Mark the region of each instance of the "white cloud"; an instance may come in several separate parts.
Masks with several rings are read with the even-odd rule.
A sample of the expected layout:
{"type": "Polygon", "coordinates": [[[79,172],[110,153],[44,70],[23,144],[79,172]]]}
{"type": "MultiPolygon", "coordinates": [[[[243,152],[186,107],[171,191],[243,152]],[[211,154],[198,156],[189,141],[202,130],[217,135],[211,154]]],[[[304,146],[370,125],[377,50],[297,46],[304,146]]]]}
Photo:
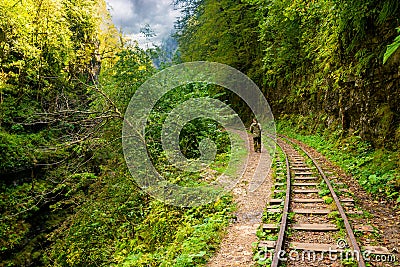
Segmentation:
{"type": "Polygon", "coordinates": [[[133,7],[132,3],[128,0],[108,0],[108,6],[112,8],[111,9],[110,11],[112,16],[115,21],[114,23],[122,24],[126,21],[132,20],[134,18],[133,7]]]}
{"type": "Polygon", "coordinates": [[[117,28],[121,29],[127,35],[132,38],[136,38],[141,47],[145,47],[147,40],[140,34],[140,30],[145,24],[149,24],[157,36],[150,40],[158,45],[161,41],[161,40],[169,35],[173,29],[174,23],[179,15],[179,11],[173,9],[172,0],[107,0],[108,7],[111,7],[110,13],[117,28]]]}

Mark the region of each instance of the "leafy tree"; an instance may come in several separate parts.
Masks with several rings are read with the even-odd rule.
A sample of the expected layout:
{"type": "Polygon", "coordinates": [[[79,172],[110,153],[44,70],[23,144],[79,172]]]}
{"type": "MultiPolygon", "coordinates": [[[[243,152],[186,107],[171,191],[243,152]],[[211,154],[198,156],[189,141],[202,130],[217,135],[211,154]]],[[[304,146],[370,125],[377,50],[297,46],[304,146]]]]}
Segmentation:
{"type": "Polygon", "coordinates": [[[89,141],[99,130],[109,116],[88,109],[91,96],[88,89],[90,84],[95,84],[100,67],[100,57],[105,55],[104,51],[112,46],[119,47],[112,27],[103,27],[106,23],[106,16],[101,18],[100,13],[105,14],[105,2],[87,0],[67,1],[52,0],[28,1],[1,1],[0,6],[0,134],[1,143],[0,162],[1,187],[0,248],[1,265],[18,266],[28,264],[43,265],[43,249],[39,244],[47,243],[46,235],[62,222],[62,218],[72,213],[73,207],[83,203],[85,193],[99,172],[98,165],[101,161],[95,154],[94,150],[100,143],[89,141]],[[108,48],[98,43],[108,41],[108,48]]]}
{"type": "Polygon", "coordinates": [[[217,1],[209,1],[205,0],[199,7],[198,4],[187,20],[186,27],[179,33],[178,38],[183,61],[205,60],[223,63],[234,67],[248,74],[254,78],[258,78],[260,66],[259,56],[261,52],[258,40],[258,33],[254,30],[257,26],[257,22],[254,17],[256,11],[255,7],[236,1],[231,0],[217,1]]]}

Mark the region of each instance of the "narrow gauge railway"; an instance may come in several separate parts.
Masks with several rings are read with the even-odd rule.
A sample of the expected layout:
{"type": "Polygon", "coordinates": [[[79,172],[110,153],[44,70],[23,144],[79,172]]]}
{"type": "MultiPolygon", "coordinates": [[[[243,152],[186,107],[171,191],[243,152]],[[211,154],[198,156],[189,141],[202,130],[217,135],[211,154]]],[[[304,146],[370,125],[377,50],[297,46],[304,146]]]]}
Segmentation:
{"type": "Polygon", "coordinates": [[[273,267],[282,266],[343,266],[343,262],[348,266],[356,266],[363,267],[367,266],[364,257],[373,254],[388,254],[388,249],[376,246],[371,246],[360,248],[347,215],[361,213],[354,206],[354,201],[349,191],[339,182],[332,172],[324,171],[320,163],[302,148],[293,143],[285,137],[280,137],[277,141],[278,150],[275,162],[275,181],[272,197],[263,216],[263,222],[258,234],[261,240],[258,245],[258,257],[264,259],[264,263],[273,267]]]}

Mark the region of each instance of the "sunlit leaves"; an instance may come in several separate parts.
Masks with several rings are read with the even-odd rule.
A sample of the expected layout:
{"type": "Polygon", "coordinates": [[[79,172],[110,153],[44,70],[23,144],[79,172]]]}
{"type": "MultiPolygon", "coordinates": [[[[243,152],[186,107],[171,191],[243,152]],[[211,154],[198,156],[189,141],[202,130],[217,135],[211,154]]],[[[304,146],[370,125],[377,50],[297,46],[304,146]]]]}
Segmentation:
{"type": "MultiPolygon", "coordinates": [[[[396,37],[393,43],[387,46],[387,49],[384,55],[383,62],[384,65],[390,57],[395,53],[400,46],[400,35],[396,37]]],[[[400,27],[396,29],[400,34],[400,27]]]]}

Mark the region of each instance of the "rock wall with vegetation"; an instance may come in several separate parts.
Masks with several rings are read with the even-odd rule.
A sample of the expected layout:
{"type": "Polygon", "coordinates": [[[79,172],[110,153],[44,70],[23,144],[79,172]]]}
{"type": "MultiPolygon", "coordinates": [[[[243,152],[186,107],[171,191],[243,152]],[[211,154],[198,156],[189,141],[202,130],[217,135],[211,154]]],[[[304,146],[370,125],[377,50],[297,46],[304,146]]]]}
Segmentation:
{"type": "Polygon", "coordinates": [[[277,117],[284,115],[300,115],[309,117],[314,124],[323,124],[327,127],[340,128],[344,134],[359,135],[377,147],[386,147],[390,149],[398,149],[400,145],[400,122],[399,98],[400,52],[395,52],[383,65],[383,58],[389,44],[393,43],[398,34],[400,3],[395,0],[357,0],[353,1],[321,0],[310,1],[306,0],[285,0],[263,1],[254,0],[236,1],[232,0],[212,1],[207,0],[187,1],[176,1],[191,11],[181,21],[184,26],[180,34],[180,46],[184,60],[210,60],[230,64],[242,70],[258,83],[267,96],[277,117]]]}

